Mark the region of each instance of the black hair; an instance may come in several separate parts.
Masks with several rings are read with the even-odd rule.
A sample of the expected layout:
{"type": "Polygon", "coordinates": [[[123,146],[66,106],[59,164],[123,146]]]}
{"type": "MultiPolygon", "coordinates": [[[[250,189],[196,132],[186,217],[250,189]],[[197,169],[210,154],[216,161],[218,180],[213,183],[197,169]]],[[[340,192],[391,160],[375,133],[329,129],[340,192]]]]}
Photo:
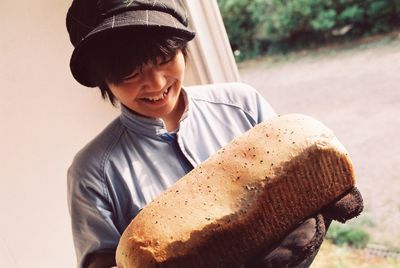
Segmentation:
{"type": "Polygon", "coordinates": [[[119,83],[136,69],[141,67],[150,61],[156,63],[160,58],[164,61],[174,57],[179,50],[182,51],[186,61],[188,53],[187,44],[188,42],[186,38],[173,31],[163,28],[148,29],[138,28],[137,29],[127,28],[107,32],[97,37],[89,54],[89,62],[93,79],[98,86],[104,99],[108,99],[116,107],[116,99],[109,88],[107,82],[115,84],[119,83]]]}

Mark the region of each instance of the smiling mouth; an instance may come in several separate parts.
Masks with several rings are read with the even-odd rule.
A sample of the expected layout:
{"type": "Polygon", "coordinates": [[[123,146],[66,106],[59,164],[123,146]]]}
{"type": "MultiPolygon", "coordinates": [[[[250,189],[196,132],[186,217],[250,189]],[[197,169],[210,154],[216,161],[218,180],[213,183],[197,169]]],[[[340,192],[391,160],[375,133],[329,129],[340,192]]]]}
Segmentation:
{"type": "Polygon", "coordinates": [[[150,102],[157,102],[163,100],[168,94],[170,90],[171,86],[169,87],[163,92],[160,95],[152,97],[148,97],[142,98],[144,100],[150,102]]]}

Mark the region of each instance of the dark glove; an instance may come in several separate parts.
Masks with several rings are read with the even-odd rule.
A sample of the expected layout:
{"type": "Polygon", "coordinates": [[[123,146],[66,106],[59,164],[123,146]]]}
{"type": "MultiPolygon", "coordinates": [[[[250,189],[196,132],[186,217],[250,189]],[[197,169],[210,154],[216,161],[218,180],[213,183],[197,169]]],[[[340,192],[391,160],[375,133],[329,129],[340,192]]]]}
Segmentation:
{"type": "Polygon", "coordinates": [[[313,217],[306,220],[299,225],[285,237],[280,241],[271,246],[267,251],[245,264],[244,268],[289,268],[293,267],[302,268],[309,267],[313,261],[322,243],[328,228],[332,220],[336,220],[343,223],[350,219],[359,215],[363,209],[363,202],[362,197],[357,188],[354,187],[333,202],[326,206],[318,213],[313,217]]]}

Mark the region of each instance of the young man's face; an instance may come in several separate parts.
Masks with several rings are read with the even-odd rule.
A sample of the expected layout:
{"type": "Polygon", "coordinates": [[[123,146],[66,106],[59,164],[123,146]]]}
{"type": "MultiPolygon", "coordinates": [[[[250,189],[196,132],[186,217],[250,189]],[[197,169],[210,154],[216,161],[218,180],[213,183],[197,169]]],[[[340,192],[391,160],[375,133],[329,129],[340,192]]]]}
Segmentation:
{"type": "Polygon", "coordinates": [[[156,118],[160,118],[166,120],[174,120],[174,116],[179,116],[182,114],[179,110],[183,101],[180,97],[182,82],[184,77],[185,63],[185,58],[180,50],[174,57],[164,62],[160,59],[155,65],[151,62],[144,65],[141,69],[137,69],[120,83],[116,84],[108,83],[110,89],[119,102],[135,112],[147,117],[156,118]]]}

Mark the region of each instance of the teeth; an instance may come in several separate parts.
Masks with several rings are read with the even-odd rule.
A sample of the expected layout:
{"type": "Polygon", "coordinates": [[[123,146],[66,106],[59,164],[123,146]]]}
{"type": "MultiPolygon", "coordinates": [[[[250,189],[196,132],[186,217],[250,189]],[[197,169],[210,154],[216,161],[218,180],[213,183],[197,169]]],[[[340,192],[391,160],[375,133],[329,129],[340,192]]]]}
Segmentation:
{"type": "Polygon", "coordinates": [[[163,93],[158,96],[154,97],[147,97],[145,98],[146,100],[154,102],[157,101],[164,99],[164,97],[168,94],[169,88],[168,89],[163,92],[163,93]]]}

